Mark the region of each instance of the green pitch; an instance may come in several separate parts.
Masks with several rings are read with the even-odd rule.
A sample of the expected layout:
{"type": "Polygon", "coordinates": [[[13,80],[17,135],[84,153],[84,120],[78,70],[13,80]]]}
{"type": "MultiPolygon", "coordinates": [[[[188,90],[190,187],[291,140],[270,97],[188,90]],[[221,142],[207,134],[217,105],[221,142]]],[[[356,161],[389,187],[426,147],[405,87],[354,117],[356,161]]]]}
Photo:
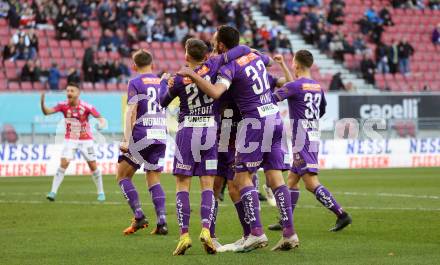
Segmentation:
{"type": "MultiPolygon", "coordinates": [[[[296,251],[272,253],[268,248],[245,254],[222,253],[212,256],[206,255],[197,239],[200,231],[199,216],[199,187],[197,178],[193,179],[191,233],[194,245],[185,256],[175,257],[171,255],[177,243],[178,235],[174,205],[174,177],[165,174],[161,180],[167,192],[168,219],[170,234],[164,237],[150,235],[151,227],[131,236],[123,236],[121,231],[129,225],[131,215],[113,176],[104,176],[107,202],[102,204],[96,203],[95,189],[91,178],[86,176],[76,177],[66,176],[55,203],[46,202],[45,195],[50,187],[51,177],[0,178],[0,264],[207,264],[253,264],[440,264],[440,168],[428,169],[350,170],[334,170],[321,172],[321,181],[333,192],[337,199],[353,217],[353,225],[339,233],[326,232],[334,223],[335,217],[318,203],[311,194],[302,189],[298,207],[295,212],[296,227],[302,244],[296,251]]],[[[227,196],[225,202],[221,203],[217,224],[217,234],[221,243],[230,243],[242,236],[234,207],[227,196]]],[[[150,223],[155,224],[155,216],[143,177],[139,175],[134,178],[150,223]]],[[[262,203],[262,219],[265,226],[275,221],[277,209],[262,203]]],[[[279,239],[280,233],[266,230],[271,246],[279,239]]]]}

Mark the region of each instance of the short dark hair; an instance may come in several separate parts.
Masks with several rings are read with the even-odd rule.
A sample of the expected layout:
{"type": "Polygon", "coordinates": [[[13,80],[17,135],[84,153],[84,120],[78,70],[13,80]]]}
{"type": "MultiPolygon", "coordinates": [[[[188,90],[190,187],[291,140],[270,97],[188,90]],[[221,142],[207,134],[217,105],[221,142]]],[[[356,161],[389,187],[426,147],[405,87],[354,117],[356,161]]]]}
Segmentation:
{"type": "Polygon", "coordinates": [[[151,65],[153,60],[152,56],[150,53],[143,49],[140,49],[134,53],[132,57],[134,62],[137,67],[143,67],[151,65]]]}
{"type": "Polygon", "coordinates": [[[66,88],[69,86],[71,86],[75,87],[80,90],[80,86],[79,83],[73,82],[68,82],[66,88]]]}
{"type": "Polygon", "coordinates": [[[295,52],[294,58],[297,63],[306,68],[311,68],[311,67],[313,64],[314,60],[313,56],[311,52],[307,50],[297,50],[299,51],[295,52]]]}
{"type": "Polygon", "coordinates": [[[193,59],[197,61],[201,61],[205,59],[205,57],[208,52],[208,47],[205,42],[199,39],[193,38],[191,38],[186,41],[185,46],[186,51],[188,55],[190,55],[193,59]]]}
{"type": "Polygon", "coordinates": [[[238,45],[240,40],[240,34],[238,30],[234,27],[226,25],[221,25],[223,26],[218,27],[217,34],[217,41],[223,43],[226,47],[227,49],[231,49],[238,45]]]}

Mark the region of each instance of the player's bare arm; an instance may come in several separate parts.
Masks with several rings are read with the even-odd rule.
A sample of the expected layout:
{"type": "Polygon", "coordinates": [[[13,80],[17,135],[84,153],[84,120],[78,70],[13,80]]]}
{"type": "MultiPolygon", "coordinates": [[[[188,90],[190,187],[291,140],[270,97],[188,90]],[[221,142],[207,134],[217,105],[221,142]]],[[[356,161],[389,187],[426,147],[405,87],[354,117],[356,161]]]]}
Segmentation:
{"type": "Polygon", "coordinates": [[[50,115],[57,112],[56,111],[54,108],[50,108],[45,106],[45,92],[42,92],[41,94],[40,103],[42,111],[44,115],[50,115]]]}
{"type": "MultiPolygon", "coordinates": [[[[285,83],[287,82],[291,82],[294,80],[292,75],[287,65],[284,60],[283,56],[280,54],[273,56],[273,59],[281,68],[283,72],[285,80],[284,81],[285,82],[281,84],[279,86],[277,81],[277,86],[280,87],[285,83]]],[[[279,80],[280,84],[282,82],[283,80],[279,80]]]]}
{"type": "Polygon", "coordinates": [[[124,128],[124,136],[122,141],[120,144],[120,150],[124,152],[128,151],[128,149],[129,139],[130,139],[134,124],[135,124],[137,112],[137,103],[135,104],[129,104],[126,111],[125,116],[125,120],[126,120],[124,128]]]}
{"type": "Polygon", "coordinates": [[[182,67],[178,72],[179,75],[190,77],[197,85],[202,91],[210,97],[215,99],[219,99],[222,94],[227,90],[227,87],[223,84],[213,84],[210,82],[206,80],[193,71],[191,68],[187,67],[182,67]]]}

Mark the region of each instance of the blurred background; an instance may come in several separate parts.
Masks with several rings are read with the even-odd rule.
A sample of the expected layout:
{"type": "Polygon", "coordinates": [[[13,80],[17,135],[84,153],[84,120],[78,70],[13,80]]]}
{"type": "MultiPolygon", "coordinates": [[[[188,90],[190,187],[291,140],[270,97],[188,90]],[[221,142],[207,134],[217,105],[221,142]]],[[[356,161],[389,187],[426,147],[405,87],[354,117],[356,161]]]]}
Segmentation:
{"type": "MultiPolygon", "coordinates": [[[[62,127],[62,115],[45,116],[40,112],[39,99],[40,91],[50,91],[46,99],[47,106],[51,106],[64,99],[63,89],[69,81],[81,82],[82,99],[94,105],[108,121],[108,128],[98,134],[100,158],[109,167],[104,173],[113,174],[117,153],[117,141],[121,138],[127,81],[135,74],[131,69],[130,53],[142,47],[153,54],[155,73],[176,72],[184,63],[183,44],[187,38],[197,37],[209,43],[217,25],[228,24],[237,27],[243,36],[240,42],[269,54],[283,54],[289,65],[296,49],[309,49],[314,54],[315,62],[312,73],[327,91],[327,113],[321,123],[322,135],[321,168],[351,168],[440,166],[440,94],[440,0],[345,0],[317,0],[203,1],[153,0],[149,1],[33,0],[0,0],[0,44],[1,48],[0,83],[0,128],[1,132],[0,165],[0,176],[52,174],[52,168],[60,148],[54,137],[57,129],[62,127]],[[19,171],[20,165],[38,164],[46,170],[19,171]],[[369,135],[372,128],[378,135],[369,135]]],[[[176,128],[175,116],[178,110],[176,102],[169,111],[170,139],[176,128]]],[[[281,68],[274,65],[268,71],[275,76],[282,76],[281,68]]],[[[171,160],[174,148],[170,143],[167,157],[171,160]]],[[[282,109],[283,118],[289,119],[285,105],[282,109]]],[[[77,170],[70,173],[82,174],[77,170]]]]}

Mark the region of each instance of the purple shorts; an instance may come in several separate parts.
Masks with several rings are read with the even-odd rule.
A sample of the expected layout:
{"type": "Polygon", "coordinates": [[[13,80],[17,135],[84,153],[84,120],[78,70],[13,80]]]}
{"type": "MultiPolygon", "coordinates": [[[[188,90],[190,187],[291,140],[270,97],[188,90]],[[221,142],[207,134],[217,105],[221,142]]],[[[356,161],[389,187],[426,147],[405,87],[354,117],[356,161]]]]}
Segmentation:
{"type": "Polygon", "coordinates": [[[209,137],[207,137],[207,128],[199,128],[183,127],[176,133],[176,147],[173,165],[173,175],[198,176],[213,176],[217,175],[218,159],[218,144],[216,138],[216,132],[214,129],[214,137],[211,147],[207,148],[207,150],[201,150],[201,147],[193,144],[194,139],[201,142],[204,145],[210,146],[206,142],[209,137]]]}
{"type": "Polygon", "coordinates": [[[299,176],[301,176],[307,173],[314,173],[318,174],[319,170],[318,155],[318,153],[314,152],[309,152],[305,150],[293,154],[293,161],[292,166],[290,170],[299,176]]]}
{"type": "Polygon", "coordinates": [[[129,147],[129,151],[120,155],[118,159],[118,163],[124,160],[132,166],[138,170],[144,164],[144,171],[155,171],[159,172],[163,171],[163,166],[166,148],[166,144],[161,143],[159,144],[150,144],[145,148],[137,152],[134,152],[135,149],[129,147]]]}
{"type": "Polygon", "coordinates": [[[235,174],[234,170],[235,154],[235,148],[228,148],[228,152],[219,152],[218,155],[218,168],[217,172],[218,176],[223,177],[227,180],[233,181],[235,174]]]}
{"type": "Polygon", "coordinates": [[[253,123],[258,124],[257,128],[252,128],[251,123],[243,127],[244,122],[238,129],[236,146],[238,150],[237,152],[235,164],[236,165],[235,172],[246,172],[255,173],[261,166],[265,171],[270,170],[287,170],[285,160],[286,153],[282,147],[282,138],[283,124],[278,114],[265,118],[256,118],[248,119],[248,121],[253,121],[253,123]],[[253,148],[251,152],[248,150],[244,150],[243,147],[250,149],[251,145],[257,146],[257,149],[253,148]]]}

